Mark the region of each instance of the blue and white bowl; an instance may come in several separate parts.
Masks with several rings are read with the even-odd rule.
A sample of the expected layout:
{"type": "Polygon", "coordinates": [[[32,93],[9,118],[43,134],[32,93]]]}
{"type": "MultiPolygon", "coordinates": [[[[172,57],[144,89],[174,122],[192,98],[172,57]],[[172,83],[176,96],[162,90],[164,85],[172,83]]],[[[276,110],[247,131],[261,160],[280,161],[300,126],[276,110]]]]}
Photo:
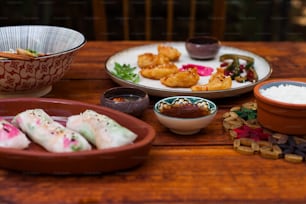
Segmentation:
{"type": "Polygon", "coordinates": [[[67,28],[54,26],[34,25],[24,25],[20,26],[14,26],[0,27],[0,51],[4,52],[17,49],[18,48],[35,50],[36,51],[47,55],[28,60],[6,59],[0,59],[0,97],[38,96],[42,96],[48,93],[51,89],[53,84],[61,79],[67,71],[77,50],[81,48],[86,42],[85,37],[80,33],[74,30],[67,28]]]}
{"type": "MultiPolygon", "coordinates": [[[[217,107],[215,103],[209,100],[200,97],[190,96],[172,96],[174,97],[169,97],[159,100],[154,106],[154,112],[157,118],[161,124],[168,128],[173,132],[177,134],[184,135],[189,135],[198,133],[202,129],[206,127],[211,123],[217,112],[217,107]],[[178,115],[176,116],[169,116],[162,113],[162,109],[165,107],[176,106],[180,104],[189,104],[197,106],[200,108],[204,108],[210,111],[208,115],[196,117],[182,117],[178,115]]],[[[183,110],[179,111],[184,113],[184,110],[183,110]]]]}

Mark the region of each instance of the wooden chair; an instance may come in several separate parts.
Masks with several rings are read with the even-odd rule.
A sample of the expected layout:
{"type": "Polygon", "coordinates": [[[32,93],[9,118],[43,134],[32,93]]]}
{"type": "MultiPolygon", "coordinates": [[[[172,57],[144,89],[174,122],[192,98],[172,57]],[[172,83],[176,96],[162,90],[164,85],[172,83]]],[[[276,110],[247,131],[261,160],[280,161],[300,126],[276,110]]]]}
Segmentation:
{"type": "MultiPolygon", "coordinates": [[[[113,32],[109,29],[110,25],[109,21],[112,17],[107,14],[107,8],[108,0],[92,0],[93,12],[93,19],[94,31],[96,40],[110,40],[109,36],[109,32],[113,32]]],[[[222,40],[224,35],[226,16],[226,5],[225,0],[213,0],[212,7],[211,26],[210,31],[208,34],[216,37],[222,40]]],[[[121,23],[117,25],[123,27],[118,30],[122,30],[123,36],[121,40],[131,40],[131,22],[133,18],[130,3],[133,1],[125,0],[121,0],[121,13],[117,14],[122,16],[120,17],[121,23]]],[[[143,0],[143,6],[144,14],[142,18],[144,18],[144,25],[136,25],[143,27],[144,33],[144,40],[156,40],[151,36],[154,34],[156,26],[152,20],[157,17],[152,14],[152,8],[153,0],[143,0]]],[[[170,41],[174,40],[173,35],[174,32],[181,32],[182,30],[174,30],[175,18],[175,5],[176,1],[172,0],[165,0],[166,6],[166,14],[165,19],[166,23],[165,40],[170,41]]],[[[188,29],[188,36],[184,36],[187,37],[194,36],[196,33],[197,21],[197,4],[201,0],[189,0],[189,9],[188,26],[182,29],[188,29]]]]}

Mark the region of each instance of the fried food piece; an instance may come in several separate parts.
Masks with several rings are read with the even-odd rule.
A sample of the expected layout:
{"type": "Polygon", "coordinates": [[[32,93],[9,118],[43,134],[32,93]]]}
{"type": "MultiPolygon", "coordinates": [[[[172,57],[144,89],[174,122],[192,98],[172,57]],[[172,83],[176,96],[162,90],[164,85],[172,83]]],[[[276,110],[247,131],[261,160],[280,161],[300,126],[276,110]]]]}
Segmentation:
{"type": "Polygon", "coordinates": [[[160,45],[158,45],[158,54],[166,57],[169,58],[170,61],[176,61],[180,58],[181,54],[177,49],[170,46],[160,45]]]}
{"type": "Polygon", "coordinates": [[[218,68],[216,73],[212,75],[207,84],[200,85],[196,85],[191,87],[192,91],[205,91],[222,90],[231,88],[232,84],[232,80],[230,76],[225,76],[224,73],[224,69],[220,68],[218,68]]]}
{"type": "Polygon", "coordinates": [[[168,63],[164,64],[158,65],[152,68],[142,68],[139,73],[144,77],[147,78],[154,79],[158,80],[171,74],[178,72],[179,70],[175,64],[171,63],[168,63]]]}
{"type": "Polygon", "coordinates": [[[151,68],[162,64],[166,64],[170,61],[168,57],[162,55],[158,55],[151,53],[143,53],[145,54],[138,55],[138,60],[137,62],[139,67],[142,68],[151,68]]]}
{"type": "Polygon", "coordinates": [[[192,68],[182,71],[180,71],[162,78],[160,80],[163,85],[174,88],[188,88],[198,83],[198,82],[200,78],[197,72],[197,70],[196,68],[192,68]]]}

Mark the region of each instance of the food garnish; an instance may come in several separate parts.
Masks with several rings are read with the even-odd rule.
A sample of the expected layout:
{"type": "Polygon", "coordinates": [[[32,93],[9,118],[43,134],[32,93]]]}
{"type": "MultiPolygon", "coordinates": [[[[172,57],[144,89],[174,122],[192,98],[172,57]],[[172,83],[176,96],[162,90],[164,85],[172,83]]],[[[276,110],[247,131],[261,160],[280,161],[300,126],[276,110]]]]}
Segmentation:
{"type": "Polygon", "coordinates": [[[38,57],[39,55],[39,53],[38,52],[34,50],[28,49],[17,48],[16,50],[17,54],[22,55],[28,56],[31,57],[38,57]]]}
{"type": "Polygon", "coordinates": [[[187,65],[183,65],[182,68],[178,69],[181,71],[185,71],[184,70],[192,68],[196,68],[199,75],[202,76],[210,76],[214,70],[213,68],[207,66],[192,64],[185,64],[187,65]]]}
{"type": "Polygon", "coordinates": [[[10,59],[25,60],[30,60],[34,58],[29,56],[23,55],[21,55],[16,53],[4,52],[0,52],[0,59],[10,59]]]}
{"type": "Polygon", "coordinates": [[[232,79],[237,81],[238,82],[242,83],[248,81],[253,82],[257,82],[258,80],[258,76],[254,68],[254,58],[246,56],[235,54],[227,54],[220,56],[220,61],[222,62],[221,67],[225,69],[224,74],[227,76],[231,76],[232,79]],[[242,60],[246,62],[244,63],[239,62],[242,60]]]}
{"type": "Polygon", "coordinates": [[[37,57],[45,56],[47,54],[40,53],[36,51],[31,49],[27,49],[17,48],[18,49],[14,50],[0,52],[0,57],[6,59],[12,59],[25,60],[29,60],[33,59],[37,57]]]}
{"type": "Polygon", "coordinates": [[[113,74],[118,77],[125,80],[130,81],[134,83],[138,83],[140,80],[140,78],[138,74],[136,73],[134,73],[134,71],[136,68],[137,67],[133,67],[129,64],[122,64],[122,65],[116,62],[115,61],[114,71],[112,71],[112,75],[113,74]]]}

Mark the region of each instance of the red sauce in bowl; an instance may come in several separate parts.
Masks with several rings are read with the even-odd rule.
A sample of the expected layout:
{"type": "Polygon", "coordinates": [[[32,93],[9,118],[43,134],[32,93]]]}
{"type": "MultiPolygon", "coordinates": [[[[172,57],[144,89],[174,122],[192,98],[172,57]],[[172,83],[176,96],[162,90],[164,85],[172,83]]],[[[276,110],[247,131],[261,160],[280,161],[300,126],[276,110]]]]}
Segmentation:
{"type": "Polygon", "coordinates": [[[135,101],[140,99],[140,96],[133,95],[129,94],[131,95],[121,95],[114,97],[113,97],[110,99],[117,103],[118,102],[130,102],[135,101]]]}

